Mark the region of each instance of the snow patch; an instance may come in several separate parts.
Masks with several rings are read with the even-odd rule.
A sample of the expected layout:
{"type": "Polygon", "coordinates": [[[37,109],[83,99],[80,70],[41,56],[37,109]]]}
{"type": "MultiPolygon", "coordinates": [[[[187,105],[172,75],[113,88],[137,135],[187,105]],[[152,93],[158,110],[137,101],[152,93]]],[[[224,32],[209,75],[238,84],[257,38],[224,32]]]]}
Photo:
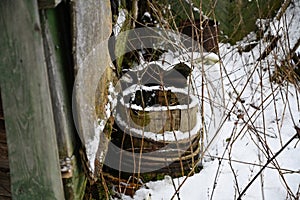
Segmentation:
{"type": "Polygon", "coordinates": [[[121,9],[120,8],[119,13],[116,24],[114,25],[113,30],[115,36],[119,36],[117,35],[119,34],[124,23],[126,19],[127,12],[126,9],[121,9]]]}
{"type": "Polygon", "coordinates": [[[95,123],[94,126],[95,133],[94,138],[91,139],[87,141],[85,145],[86,149],[86,152],[89,163],[90,170],[93,174],[94,173],[95,165],[95,161],[96,155],[98,148],[100,140],[100,134],[103,130],[105,126],[105,120],[97,120],[99,121],[95,123]]]}

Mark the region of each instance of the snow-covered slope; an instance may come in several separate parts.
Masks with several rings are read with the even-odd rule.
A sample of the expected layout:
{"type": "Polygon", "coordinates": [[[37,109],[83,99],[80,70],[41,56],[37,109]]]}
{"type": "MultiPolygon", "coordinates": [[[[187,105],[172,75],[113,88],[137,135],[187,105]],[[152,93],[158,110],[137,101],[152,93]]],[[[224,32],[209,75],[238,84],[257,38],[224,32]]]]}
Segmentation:
{"type": "MultiPolygon", "coordinates": [[[[266,58],[258,60],[261,54],[270,43],[262,39],[251,51],[239,53],[239,49],[248,41],[251,34],[245,40],[234,46],[227,44],[220,44],[221,63],[219,67],[222,71],[223,79],[223,90],[225,94],[224,107],[226,117],[220,121],[222,128],[218,132],[213,145],[207,146],[203,163],[203,171],[190,177],[174,179],[175,187],[168,176],[164,180],[146,183],[144,187],[136,192],[134,199],[166,200],[171,198],[184,200],[213,199],[219,200],[236,199],[268,160],[286,144],[296,133],[294,126],[299,126],[300,114],[299,87],[286,82],[280,85],[270,81],[270,76],[274,70],[274,66],[286,57],[289,50],[293,48],[299,38],[300,23],[300,0],[295,0],[289,7],[279,21],[275,19],[271,21],[268,33],[280,37],[275,48],[266,58]],[[178,195],[174,192],[179,188],[178,195]]],[[[299,138],[295,138],[266,168],[253,183],[245,193],[242,199],[270,199],[275,200],[300,198],[300,145],[299,138]]],[[[123,200],[132,198],[123,195],[123,200]]]]}

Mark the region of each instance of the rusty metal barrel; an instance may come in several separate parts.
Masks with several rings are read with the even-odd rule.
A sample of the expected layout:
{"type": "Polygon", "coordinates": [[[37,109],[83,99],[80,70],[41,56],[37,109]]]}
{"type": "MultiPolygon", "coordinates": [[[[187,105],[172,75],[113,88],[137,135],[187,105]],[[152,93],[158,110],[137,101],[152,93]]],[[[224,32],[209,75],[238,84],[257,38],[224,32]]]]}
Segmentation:
{"type": "Polygon", "coordinates": [[[194,166],[200,152],[200,147],[199,142],[200,136],[201,122],[200,115],[198,111],[198,100],[187,86],[178,88],[173,85],[149,84],[132,84],[122,90],[122,96],[118,101],[113,132],[111,136],[111,143],[106,158],[106,163],[120,167],[117,169],[111,169],[107,170],[111,177],[118,177],[127,181],[129,177],[138,177],[146,181],[159,179],[166,175],[173,177],[178,177],[186,175],[194,166]]]}

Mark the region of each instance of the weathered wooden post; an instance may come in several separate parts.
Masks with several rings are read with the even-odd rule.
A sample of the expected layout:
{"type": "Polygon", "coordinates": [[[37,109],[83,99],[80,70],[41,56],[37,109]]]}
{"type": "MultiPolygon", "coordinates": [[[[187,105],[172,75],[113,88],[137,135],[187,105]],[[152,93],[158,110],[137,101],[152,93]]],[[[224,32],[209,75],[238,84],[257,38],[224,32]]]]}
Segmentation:
{"type": "Polygon", "coordinates": [[[13,199],[64,199],[64,195],[59,163],[57,144],[55,130],[46,64],[44,54],[43,42],[37,2],[32,0],[26,1],[17,0],[13,1],[4,0],[0,2],[0,24],[1,28],[0,37],[0,81],[4,111],[9,155],[12,195],[13,199]]]}
{"type": "Polygon", "coordinates": [[[85,147],[90,166],[91,176],[95,178],[99,175],[100,169],[95,169],[95,166],[101,168],[100,164],[99,157],[94,157],[97,152],[101,152],[105,154],[105,150],[107,146],[106,140],[99,138],[104,135],[100,133],[104,130],[95,130],[95,126],[98,127],[97,120],[106,120],[105,111],[105,106],[108,101],[107,94],[109,83],[113,77],[110,67],[111,60],[109,55],[108,46],[108,38],[110,37],[112,28],[110,1],[108,0],[96,0],[92,1],[76,0],[72,2],[72,31],[73,35],[72,39],[74,64],[76,76],[73,99],[73,104],[75,111],[74,116],[77,126],[77,130],[85,147]],[[92,143],[99,145],[94,147],[92,143]],[[95,106],[95,104],[100,106],[95,106]]]}
{"type": "Polygon", "coordinates": [[[0,2],[1,45],[0,49],[1,69],[0,79],[6,123],[11,175],[12,195],[13,199],[34,199],[42,197],[48,199],[83,199],[86,177],[82,169],[80,156],[78,151],[81,145],[72,121],[71,98],[73,79],[73,69],[76,73],[83,68],[91,73],[92,77],[87,76],[75,91],[79,93],[84,91],[88,98],[83,100],[78,96],[74,96],[75,107],[83,110],[76,115],[78,132],[82,133],[81,138],[83,142],[89,140],[89,129],[95,126],[84,119],[84,108],[87,103],[94,111],[91,116],[96,120],[102,112],[107,101],[106,93],[108,86],[107,80],[111,78],[111,70],[105,70],[110,61],[108,50],[96,47],[110,36],[111,28],[110,1],[102,1],[98,0],[90,1],[76,0],[68,4],[60,0],[44,0],[25,2],[18,1],[11,3],[5,0],[0,2]],[[100,101],[99,112],[96,112],[95,101],[100,101]],[[99,73],[104,75],[104,79],[100,81],[99,73]],[[66,166],[60,166],[67,159],[66,166]],[[92,72],[98,70],[98,74],[92,72]]]}
{"type": "Polygon", "coordinates": [[[1,87],[0,89],[0,199],[7,200],[7,199],[11,199],[10,178],[9,165],[8,152],[6,136],[5,129],[5,124],[3,111],[1,95],[1,87]]]}
{"type": "Polygon", "coordinates": [[[71,24],[69,4],[63,2],[51,1],[39,1],[42,34],[48,73],[52,104],[54,115],[55,126],[57,141],[59,156],[62,171],[65,199],[82,199],[84,195],[86,180],[87,180],[83,170],[79,153],[80,143],[79,138],[75,129],[72,116],[71,101],[71,96],[74,79],[72,60],[71,31],[71,24]]]}

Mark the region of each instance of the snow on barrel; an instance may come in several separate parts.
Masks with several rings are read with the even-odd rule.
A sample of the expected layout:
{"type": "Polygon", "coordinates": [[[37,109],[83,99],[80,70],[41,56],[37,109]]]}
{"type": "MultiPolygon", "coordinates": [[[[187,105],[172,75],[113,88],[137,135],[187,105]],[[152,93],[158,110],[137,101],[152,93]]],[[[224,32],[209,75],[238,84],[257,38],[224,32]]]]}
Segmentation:
{"type": "Polygon", "coordinates": [[[155,180],[168,175],[175,177],[187,175],[192,169],[198,172],[199,168],[194,168],[200,152],[200,145],[201,119],[199,111],[199,102],[194,93],[193,86],[188,84],[192,70],[192,66],[188,63],[179,61],[171,64],[165,64],[163,60],[144,63],[133,69],[131,69],[120,79],[119,84],[121,90],[118,101],[116,110],[114,128],[111,137],[111,144],[108,149],[106,157],[104,171],[109,173],[110,180],[116,180],[116,177],[127,180],[131,177],[138,177],[145,181],[155,180]]]}

